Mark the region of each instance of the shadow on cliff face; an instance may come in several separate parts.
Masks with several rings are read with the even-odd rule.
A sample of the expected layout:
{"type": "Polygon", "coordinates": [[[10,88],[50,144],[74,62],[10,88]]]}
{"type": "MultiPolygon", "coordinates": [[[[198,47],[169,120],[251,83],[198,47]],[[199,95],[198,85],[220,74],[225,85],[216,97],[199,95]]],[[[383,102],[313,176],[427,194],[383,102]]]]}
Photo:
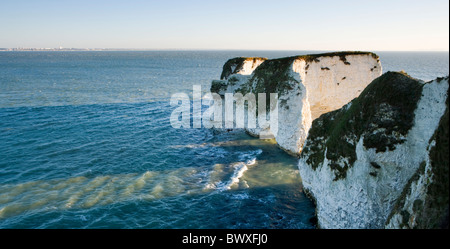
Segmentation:
{"type": "Polygon", "coordinates": [[[449,210],[447,207],[447,211],[445,216],[444,217],[442,222],[440,226],[441,229],[449,229],[449,210]]]}
{"type": "Polygon", "coordinates": [[[423,210],[419,212],[418,223],[419,228],[448,228],[449,222],[449,191],[450,187],[449,182],[449,121],[449,99],[448,95],[449,91],[447,91],[446,110],[440,121],[438,128],[433,136],[431,140],[435,139],[437,144],[430,150],[431,168],[433,175],[431,183],[428,187],[423,210]]]}

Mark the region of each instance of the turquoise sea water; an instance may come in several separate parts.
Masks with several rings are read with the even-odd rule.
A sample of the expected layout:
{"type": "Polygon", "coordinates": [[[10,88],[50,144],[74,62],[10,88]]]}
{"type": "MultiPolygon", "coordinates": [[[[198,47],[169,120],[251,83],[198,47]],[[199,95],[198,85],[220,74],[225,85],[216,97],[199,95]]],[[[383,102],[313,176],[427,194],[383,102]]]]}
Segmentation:
{"type": "MultiPolygon", "coordinates": [[[[281,151],[272,141],[255,139],[240,131],[216,131],[208,129],[175,129],[170,126],[169,117],[174,108],[169,105],[170,94],[179,92],[192,93],[192,85],[201,85],[204,91],[208,90],[212,79],[218,79],[223,65],[227,59],[238,56],[262,56],[273,58],[309,53],[298,51],[151,51],[115,52],[0,52],[0,228],[315,228],[310,221],[314,214],[314,205],[304,195],[295,159],[281,151]]],[[[384,72],[391,70],[404,70],[414,77],[426,80],[448,75],[449,53],[413,53],[379,52],[384,72]]]]}

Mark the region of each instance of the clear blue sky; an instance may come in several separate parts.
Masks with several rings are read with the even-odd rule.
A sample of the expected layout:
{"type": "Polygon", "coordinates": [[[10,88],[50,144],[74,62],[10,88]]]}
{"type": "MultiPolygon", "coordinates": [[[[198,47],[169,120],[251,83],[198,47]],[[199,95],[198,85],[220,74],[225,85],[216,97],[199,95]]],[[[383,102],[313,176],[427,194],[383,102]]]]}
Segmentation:
{"type": "Polygon", "coordinates": [[[449,51],[449,0],[343,0],[339,1],[319,0],[237,0],[218,1],[214,0],[162,0],[158,1],[144,0],[111,1],[98,0],[57,1],[45,0],[0,0],[0,47],[44,47],[115,48],[178,49],[220,49],[319,50],[442,50],[449,51]]]}

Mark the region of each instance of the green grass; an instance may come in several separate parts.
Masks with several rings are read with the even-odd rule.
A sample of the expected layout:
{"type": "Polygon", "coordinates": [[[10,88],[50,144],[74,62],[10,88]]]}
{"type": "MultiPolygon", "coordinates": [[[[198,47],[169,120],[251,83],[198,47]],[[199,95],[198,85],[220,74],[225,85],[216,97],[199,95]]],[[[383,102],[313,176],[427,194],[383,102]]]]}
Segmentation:
{"type": "Polygon", "coordinates": [[[289,91],[294,89],[294,87],[300,83],[290,75],[292,64],[296,57],[286,57],[286,58],[267,60],[265,61],[254,71],[252,79],[249,81],[248,85],[243,87],[243,89],[246,89],[245,93],[251,90],[255,94],[262,93],[266,93],[266,101],[267,109],[269,109],[270,97],[270,93],[278,93],[278,97],[279,96],[283,95],[289,91]]]}
{"type": "Polygon", "coordinates": [[[389,134],[396,133],[405,136],[412,126],[414,121],[414,111],[417,107],[417,104],[422,94],[423,86],[418,80],[412,78],[406,74],[389,72],[378,78],[365,89],[361,94],[365,100],[362,106],[362,111],[363,115],[362,119],[366,121],[363,129],[370,129],[369,124],[375,124],[379,128],[384,128],[385,132],[374,134],[368,134],[364,139],[364,146],[367,148],[376,148],[377,152],[383,152],[387,150],[394,150],[396,145],[404,142],[403,140],[389,134]],[[394,120],[384,120],[377,115],[378,109],[372,106],[380,106],[381,103],[387,104],[391,108],[395,116],[394,120]]]}
{"type": "Polygon", "coordinates": [[[345,51],[341,52],[335,52],[318,54],[314,54],[299,56],[296,58],[303,59],[307,62],[314,62],[312,61],[318,62],[320,61],[319,57],[332,57],[337,56],[341,58],[339,59],[345,63],[345,64],[350,65],[347,60],[346,57],[348,55],[371,55],[374,59],[379,60],[379,56],[374,53],[370,52],[356,51],[345,51]]]}
{"type": "Polygon", "coordinates": [[[261,57],[237,57],[235,58],[229,59],[224,65],[220,79],[222,80],[226,80],[229,76],[235,73],[243,67],[244,62],[249,61],[253,61],[254,64],[258,60],[267,60],[267,58],[261,57]],[[235,67],[234,71],[231,67],[235,67]]]}
{"type": "Polygon", "coordinates": [[[225,90],[227,89],[227,85],[226,81],[218,80],[213,80],[211,84],[210,92],[211,91],[213,93],[218,93],[223,90],[225,90]]]}

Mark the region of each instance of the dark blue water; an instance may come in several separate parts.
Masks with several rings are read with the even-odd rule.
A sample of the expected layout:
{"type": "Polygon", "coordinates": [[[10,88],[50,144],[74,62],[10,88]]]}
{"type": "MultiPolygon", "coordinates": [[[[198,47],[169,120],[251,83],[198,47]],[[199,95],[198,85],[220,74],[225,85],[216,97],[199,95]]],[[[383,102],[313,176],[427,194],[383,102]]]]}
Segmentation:
{"type": "MultiPolygon", "coordinates": [[[[139,52],[0,52],[0,228],[314,228],[310,221],[314,214],[314,205],[304,195],[295,159],[282,152],[273,141],[254,139],[240,131],[215,131],[207,129],[175,129],[170,126],[169,118],[173,108],[169,104],[170,95],[177,92],[191,93],[193,85],[201,85],[204,91],[208,90],[212,79],[218,79],[225,60],[237,56],[264,56],[272,58],[305,53],[297,51],[270,52],[246,51],[182,52],[147,51],[139,52]]],[[[448,74],[448,53],[391,53],[379,53],[385,71],[403,69],[413,76],[427,80],[448,74]]]]}

